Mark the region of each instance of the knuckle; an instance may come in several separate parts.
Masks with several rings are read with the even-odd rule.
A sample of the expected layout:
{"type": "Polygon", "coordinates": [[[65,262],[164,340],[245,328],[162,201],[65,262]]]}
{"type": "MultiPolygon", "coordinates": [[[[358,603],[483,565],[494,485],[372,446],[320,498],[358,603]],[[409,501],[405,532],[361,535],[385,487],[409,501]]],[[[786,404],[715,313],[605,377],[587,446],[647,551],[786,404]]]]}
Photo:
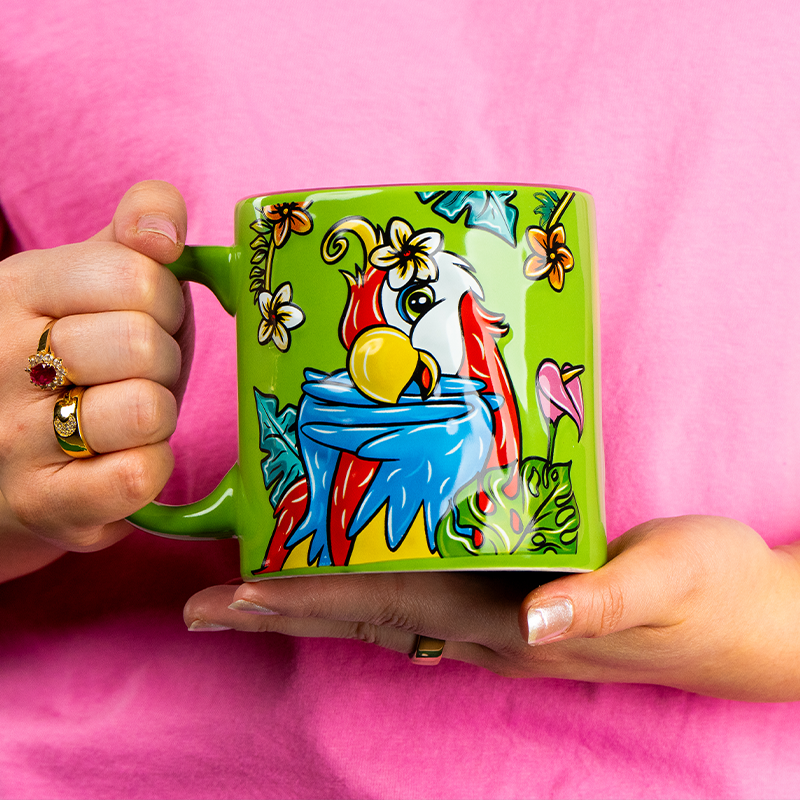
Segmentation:
{"type": "Polygon", "coordinates": [[[622,589],[617,583],[607,583],[594,595],[592,613],[597,622],[595,635],[599,637],[605,636],[617,629],[624,617],[625,611],[625,603],[622,589]]]}
{"type": "Polygon", "coordinates": [[[141,507],[151,500],[157,492],[157,488],[154,484],[152,472],[147,461],[136,451],[129,451],[121,461],[117,473],[117,489],[121,502],[127,507],[141,507]]]}
{"type": "Polygon", "coordinates": [[[134,312],[124,315],[122,337],[127,349],[132,369],[139,373],[145,373],[157,361],[158,341],[155,321],[147,314],[134,312]]]}
{"type": "Polygon", "coordinates": [[[378,629],[375,625],[365,622],[356,622],[352,628],[352,639],[369,644],[379,644],[379,636],[378,629]]]}
{"type": "Polygon", "coordinates": [[[419,626],[414,610],[408,606],[409,593],[404,591],[404,579],[402,574],[389,576],[380,584],[380,588],[374,599],[374,611],[367,623],[379,627],[387,627],[407,631],[416,631],[419,626]]]}
{"type": "Polygon", "coordinates": [[[155,385],[148,381],[139,381],[136,385],[132,418],[135,428],[135,432],[141,440],[150,441],[157,437],[161,431],[164,418],[161,397],[155,385]]]}
{"type": "Polygon", "coordinates": [[[119,285],[120,297],[124,307],[129,308],[144,309],[152,307],[158,294],[159,278],[159,268],[157,264],[146,257],[129,251],[126,258],[122,260],[122,264],[116,277],[119,285]]]}
{"type": "Polygon", "coordinates": [[[79,529],[71,532],[68,539],[65,544],[71,551],[78,552],[92,552],[104,547],[108,544],[105,539],[103,527],[99,526],[79,529]]]}

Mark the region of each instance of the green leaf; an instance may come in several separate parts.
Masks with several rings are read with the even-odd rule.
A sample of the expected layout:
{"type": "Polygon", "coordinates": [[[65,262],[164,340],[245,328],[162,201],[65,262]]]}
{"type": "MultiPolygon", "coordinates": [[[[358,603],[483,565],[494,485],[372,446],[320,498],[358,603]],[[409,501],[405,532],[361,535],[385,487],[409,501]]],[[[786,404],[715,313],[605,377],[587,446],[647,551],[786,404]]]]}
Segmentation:
{"type": "Polygon", "coordinates": [[[547,190],[543,192],[534,193],[534,197],[539,201],[540,205],[535,208],[533,212],[540,216],[540,223],[542,228],[548,228],[550,220],[560,200],[559,194],[552,190],[547,190]]]}
{"type": "Polygon", "coordinates": [[[258,234],[250,243],[251,249],[255,249],[261,247],[267,248],[269,244],[269,237],[264,234],[258,234]]]}
{"type": "Polygon", "coordinates": [[[534,458],[523,463],[523,478],[532,496],[537,496],[536,508],[532,515],[531,535],[526,547],[529,552],[556,552],[575,553],[577,549],[577,538],[580,525],[580,513],[572,487],[570,474],[571,462],[547,465],[543,459],[534,458]]]}
{"type": "Polygon", "coordinates": [[[263,248],[257,248],[254,252],[251,258],[251,264],[257,265],[264,261],[268,253],[268,250],[263,248]]]}
{"type": "Polygon", "coordinates": [[[251,280],[250,287],[250,291],[254,296],[253,300],[254,304],[258,303],[258,297],[260,293],[266,291],[266,275],[265,266],[257,265],[250,270],[249,276],[251,280]]]}
{"type": "Polygon", "coordinates": [[[571,484],[570,463],[548,465],[544,459],[533,457],[523,461],[518,476],[510,468],[497,468],[485,471],[456,495],[455,506],[437,526],[437,545],[443,556],[506,554],[533,554],[550,552],[559,554],[576,553],[580,514],[571,484]]]}
{"type": "Polygon", "coordinates": [[[266,395],[254,387],[254,391],[259,424],[260,435],[259,448],[268,455],[261,462],[265,488],[272,489],[269,502],[276,507],[287,490],[305,474],[296,439],[296,427],[297,407],[289,404],[279,411],[277,398],[273,395],[266,395]]]}
{"type": "Polygon", "coordinates": [[[256,220],[248,226],[259,234],[271,235],[273,228],[273,223],[269,220],[267,218],[264,212],[263,208],[256,208],[256,220]]]}

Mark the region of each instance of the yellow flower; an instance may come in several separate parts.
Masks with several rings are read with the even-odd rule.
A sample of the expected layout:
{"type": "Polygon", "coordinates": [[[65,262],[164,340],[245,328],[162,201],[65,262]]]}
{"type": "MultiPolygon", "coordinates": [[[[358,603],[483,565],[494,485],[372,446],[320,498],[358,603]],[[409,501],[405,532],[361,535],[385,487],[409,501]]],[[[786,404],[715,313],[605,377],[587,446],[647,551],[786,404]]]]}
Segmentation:
{"type": "Polygon", "coordinates": [[[273,242],[275,247],[280,248],[287,240],[292,231],[301,235],[309,233],[312,228],[312,219],[307,210],[309,204],[291,201],[267,206],[263,209],[265,217],[273,223],[273,242]]]}
{"type": "Polygon", "coordinates": [[[290,345],[290,337],[289,330],[300,326],[306,320],[303,311],[291,302],[292,296],[292,286],[287,282],[280,285],[274,295],[266,291],[259,294],[258,299],[258,304],[263,318],[259,326],[258,335],[259,344],[267,344],[271,339],[279,350],[286,352],[290,345]]]}
{"type": "Polygon", "coordinates": [[[438,276],[438,267],[434,257],[443,246],[443,238],[440,231],[433,229],[425,229],[415,232],[406,220],[393,217],[388,226],[389,243],[378,246],[369,253],[369,262],[374,267],[388,272],[388,281],[391,289],[398,290],[414,279],[421,280],[435,280],[438,276]]]}
{"type": "Polygon", "coordinates": [[[526,229],[525,235],[532,252],[525,262],[523,269],[525,276],[534,281],[547,277],[553,289],[560,292],[564,286],[565,273],[573,269],[574,263],[573,255],[566,245],[566,233],[563,225],[559,224],[546,231],[540,228],[532,226],[526,229]]]}

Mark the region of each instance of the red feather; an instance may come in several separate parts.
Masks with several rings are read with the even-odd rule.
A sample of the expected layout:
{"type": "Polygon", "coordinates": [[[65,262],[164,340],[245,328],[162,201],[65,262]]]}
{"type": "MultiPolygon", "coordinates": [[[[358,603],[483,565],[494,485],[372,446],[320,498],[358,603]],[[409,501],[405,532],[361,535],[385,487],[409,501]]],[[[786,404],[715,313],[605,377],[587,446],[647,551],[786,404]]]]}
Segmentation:
{"type": "Polygon", "coordinates": [[[369,266],[365,272],[357,270],[355,276],[343,271],[342,273],[347,281],[349,290],[348,301],[342,316],[340,324],[340,340],[348,352],[356,336],[368,327],[387,324],[380,305],[380,294],[382,285],[388,273],[369,266]]]}
{"type": "Polygon", "coordinates": [[[460,314],[465,347],[465,357],[458,374],[483,381],[487,387],[485,391],[500,395],[504,401],[500,408],[493,412],[495,448],[485,467],[505,467],[516,464],[519,459],[520,426],[518,409],[508,373],[496,342],[508,332],[502,315],[491,313],[484,308],[474,294],[468,292],[461,300],[460,314]]]}
{"type": "Polygon", "coordinates": [[[362,499],[382,462],[363,459],[353,454],[343,452],[338,462],[330,496],[329,521],[329,539],[332,561],[334,565],[338,566],[347,564],[352,550],[354,539],[348,538],[347,533],[352,518],[361,503],[362,499]]]}
{"type": "Polygon", "coordinates": [[[305,516],[308,500],[308,480],[304,477],[294,483],[281,498],[273,514],[276,521],[274,531],[261,570],[253,571],[253,575],[280,571],[291,551],[285,547],[286,541],[305,516]]]}
{"type": "MultiPolygon", "coordinates": [[[[331,490],[329,514],[329,542],[333,564],[338,566],[347,564],[353,547],[353,539],[348,538],[347,533],[350,523],[380,464],[348,453],[342,453],[337,465],[331,490]]],[[[345,349],[349,350],[357,335],[369,327],[386,324],[380,303],[380,294],[387,272],[368,266],[364,272],[357,270],[355,276],[346,272],[342,273],[347,281],[349,290],[348,301],[340,321],[340,339],[345,349]]]]}

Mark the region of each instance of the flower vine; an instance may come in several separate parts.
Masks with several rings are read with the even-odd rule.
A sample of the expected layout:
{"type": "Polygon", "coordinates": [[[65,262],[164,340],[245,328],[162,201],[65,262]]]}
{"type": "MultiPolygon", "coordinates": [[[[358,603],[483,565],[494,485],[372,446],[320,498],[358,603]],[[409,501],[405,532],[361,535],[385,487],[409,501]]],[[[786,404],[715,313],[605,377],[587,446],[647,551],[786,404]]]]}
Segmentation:
{"type": "Polygon", "coordinates": [[[258,331],[258,340],[263,346],[272,341],[281,352],[288,351],[291,340],[289,331],[300,326],[306,319],[301,308],[292,302],[292,285],[288,282],[283,283],[272,293],[272,270],[276,250],[285,246],[292,234],[305,235],[311,232],[314,223],[308,210],[310,202],[301,203],[289,201],[256,208],[256,220],[249,226],[257,234],[250,244],[253,254],[251,258],[250,287],[262,316],[258,331]]]}

